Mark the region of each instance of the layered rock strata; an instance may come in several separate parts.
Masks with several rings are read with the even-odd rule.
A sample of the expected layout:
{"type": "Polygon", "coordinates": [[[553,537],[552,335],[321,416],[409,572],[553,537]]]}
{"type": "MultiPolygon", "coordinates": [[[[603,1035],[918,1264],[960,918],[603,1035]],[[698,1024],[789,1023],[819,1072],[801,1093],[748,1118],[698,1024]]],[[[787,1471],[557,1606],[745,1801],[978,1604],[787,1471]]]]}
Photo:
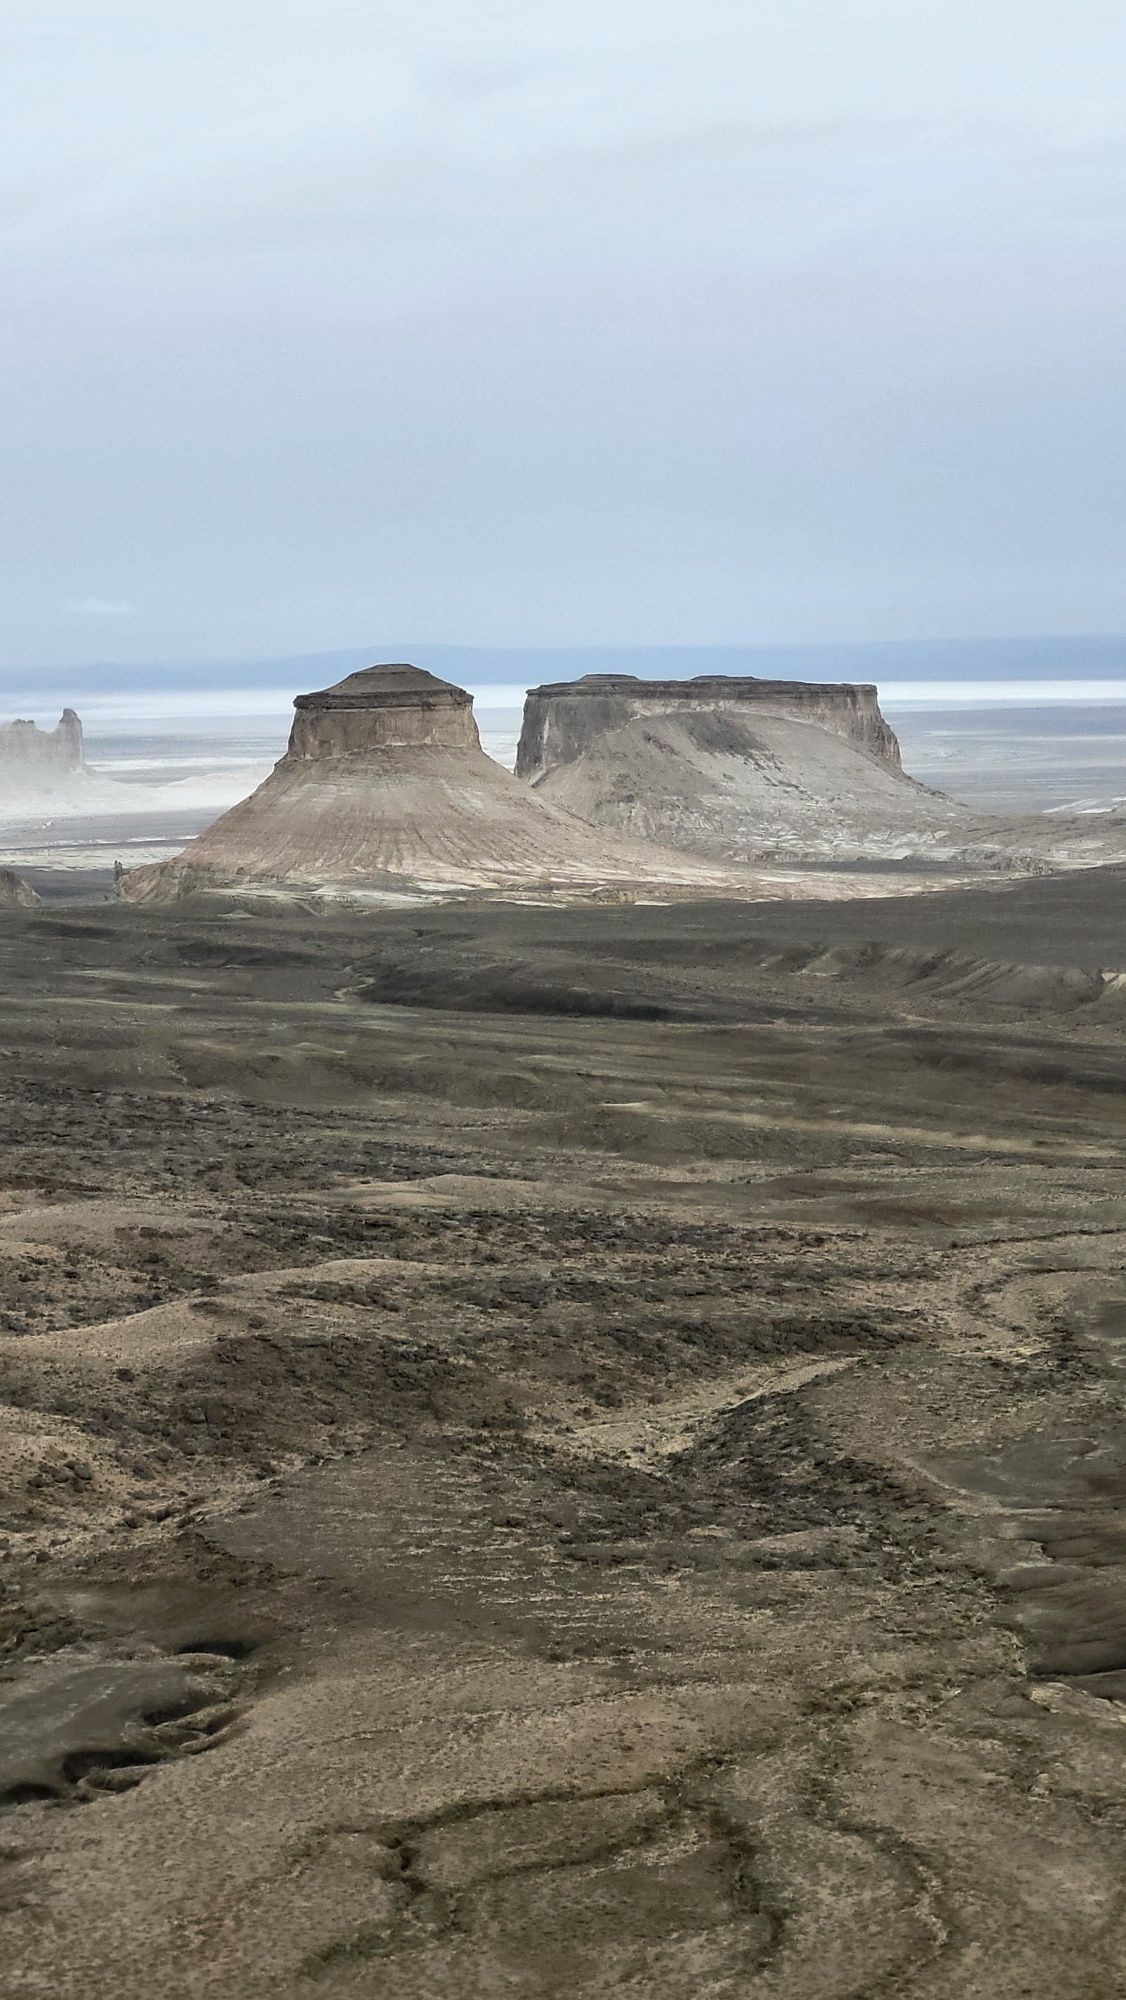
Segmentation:
{"type": "Polygon", "coordinates": [[[445,892],[458,889],[563,886],[734,886],[731,872],[705,868],[674,854],[653,853],[598,833],[527,787],[482,751],[469,693],[411,665],[395,664],[368,668],[325,690],[298,697],[288,750],[258,791],[226,813],[174,860],[134,871],[124,879],[123,894],[131,900],[165,900],[205,890],[264,888],[445,892]]]}
{"type": "Polygon", "coordinates": [[[668,715],[728,716],[747,725],[773,718],[817,724],[897,770],[901,762],[898,740],[880,711],[875,685],[825,684],[761,680],[753,677],[702,676],[686,681],[642,681],[627,675],[589,675],[576,682],[547,684],[528,691],[516,765],[517,774],[534,784],[559,765],[574,762],[609,733],[636,719],[668,715]]]}
{"type": "Polygon", "coordinates": [[[686,682],[641,682],[627,676],[590,676],[581,681],[536,688],[528,696],[516,768],[542,796],[609,830],[723,861],[753,864],[954,859],[975,869],[1026,865],[1020,835],[911,780],[902,770],[898,741],[881,713],[875,688],[708,677],[686,682]]]}

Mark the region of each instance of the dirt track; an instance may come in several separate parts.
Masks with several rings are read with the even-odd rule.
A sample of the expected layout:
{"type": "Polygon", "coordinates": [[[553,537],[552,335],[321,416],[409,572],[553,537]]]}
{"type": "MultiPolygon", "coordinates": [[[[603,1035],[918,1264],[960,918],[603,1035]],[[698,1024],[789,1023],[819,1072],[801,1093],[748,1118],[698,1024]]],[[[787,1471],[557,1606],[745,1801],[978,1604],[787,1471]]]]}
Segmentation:
{"type": "Polygon", "coordinates": [[[0,1154],[0,1300],[7,1703],[0,1715],[0,1888],[9,2000],[610,1995],[646,2000],[1110,2000],[1124,1991],[1126,1504],[1120,1386],[1126,1310],[1121,996],[1104,974],[1126,965],[1121,874],[884,903],[589,911],[446,908],[362,920],[235,920],[129,909],[11,913],[0,922],[5,1108],[0,1154]]]}

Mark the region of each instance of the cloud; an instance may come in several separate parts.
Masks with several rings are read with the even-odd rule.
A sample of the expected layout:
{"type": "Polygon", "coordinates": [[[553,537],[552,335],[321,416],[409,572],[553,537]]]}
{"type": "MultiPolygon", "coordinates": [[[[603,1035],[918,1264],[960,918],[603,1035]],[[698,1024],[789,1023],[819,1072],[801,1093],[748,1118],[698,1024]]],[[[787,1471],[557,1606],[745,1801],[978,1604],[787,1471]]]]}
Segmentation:
{"type": "Polygon", "coordinates": [[[0,11],[0,67],[13,78],[0,131],[0,253],[10,274],[0,335],[1,484],[14,497],[0,558],[5,614],[0,660],[257,658],[327,650],[381,629],[493,646],[1126,630],[1122,445],[1126,430],[1126,129],[1120,103],[1126,32],[1122,0],[956,0],[616,1],[533,8],[524,0],[170,0],[11,0],[0,11]]]}
{"type": "Polygon", "coordinates": [[[92,596],[66,599],[62,608],[67,615],[88,618],[109,619],[130,618],[138,615],[139,609],[138,605],[128,600],[92,596]]]}

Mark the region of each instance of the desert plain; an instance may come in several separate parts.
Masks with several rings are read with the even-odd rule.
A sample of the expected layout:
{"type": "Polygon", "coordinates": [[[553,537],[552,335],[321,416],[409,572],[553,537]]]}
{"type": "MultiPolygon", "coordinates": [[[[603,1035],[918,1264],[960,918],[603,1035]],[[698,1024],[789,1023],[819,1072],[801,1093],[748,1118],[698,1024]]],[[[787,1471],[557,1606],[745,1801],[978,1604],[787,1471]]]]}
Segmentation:
{"type": "Polygon", "coordinates": [[[13,906],[0,917],[0,1423],[4,1427],[0,1889],[3,2000],[490,2000],[503,1995],[661,2000],[1103,2000],[1126,1992],[1126,1475],[1123,1452],[1126,871],[1108,866],[914,895],[822,900],[509,901],[481,893],[425,907],[264,910],[252,920],[208,903],[13,906]]]}

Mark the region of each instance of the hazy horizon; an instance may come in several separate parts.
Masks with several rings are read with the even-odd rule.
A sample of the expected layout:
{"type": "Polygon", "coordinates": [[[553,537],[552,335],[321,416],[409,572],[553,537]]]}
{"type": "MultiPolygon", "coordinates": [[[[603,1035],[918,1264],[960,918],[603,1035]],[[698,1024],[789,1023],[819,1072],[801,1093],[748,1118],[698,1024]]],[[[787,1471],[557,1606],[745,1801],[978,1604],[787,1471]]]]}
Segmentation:
{"type": "Polygon", "coordinates": [[[502,0],[467,11],[454,0],[245,4],[41,0],[0,27],[8,93],[1,147],[0,244],[7,302],[0,395],[7,491],[0,663],[254,659],[313,650],[333,633],[447,631],[471,645],[654,644],[671,630],[702,644],[823,642],[1126,629],[1124,522],[1126,135],[1120,99],[1126,17],[1106,0],[1013,8],[1003,1],[791,0],[785,11],[716,0],[655,8],[641,0],[540,11],[502,0]]]}
{"type": "Polygon", "coordinates": [[[648,678],[687,678],[700,674],[748,674],[764,678],[875,681],[880,688],[915,689],[926,699],[990,699],[992,691],[1041,689],[1046,699],[1118,699],[1126,689],[1126,633],[1076,636],[1045,635],[1036,639],[803,642],[712,647],[696,644],[503,647],[396,640],[309,652],[199,660],[94,661],[72,664],[0,665],[0,716],[16,702],[49,707],[54,702],[121,702],[150,697],[180,714],[180,698],[191,693],[198,713],[229,711],[243,695],[291,695],[377,662],[405,659],[484,694],[489,688],[508,697],[534,684],[605,670],[648,678]]]}

